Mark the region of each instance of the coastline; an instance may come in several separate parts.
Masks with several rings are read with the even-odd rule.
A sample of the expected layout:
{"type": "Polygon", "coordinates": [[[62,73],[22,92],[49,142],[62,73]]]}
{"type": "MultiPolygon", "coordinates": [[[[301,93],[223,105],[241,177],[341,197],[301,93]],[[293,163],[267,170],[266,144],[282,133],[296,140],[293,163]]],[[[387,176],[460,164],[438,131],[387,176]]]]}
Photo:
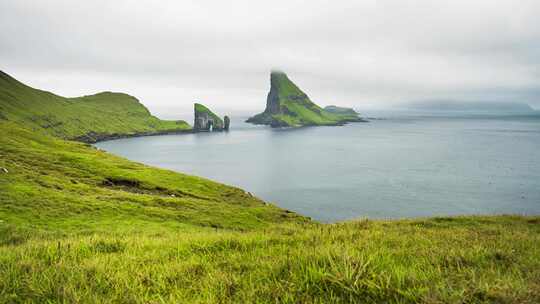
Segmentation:
{"type": "MultiPolygon", "coordinates": [[[[113,140],[127,138],[141,137],[152,136],[169,135],[188,134],[200,133],[202,131],[197,131],[192,128],[185,130],[171,130],[151,132],[140,132],[129,134],[119,134],[115,133],[111,134],[103,134],[92,132],[88,133],[84,135],[72,138],[65,139],[68,140],[91,144],[113,140]]],[[[330,124],[309,124],[298,126],[280,127],[283,128],[297,128],[310,127],[339,126],[343,126],[350,123],[368,123],[371,119],[359,118],[356,120],[344,120],[338,123],[330,124]]],[[[265,125],[271,128],[276,128],[268,124],[264,124],[248,122],[255,125],[265,125]]]]}
{"type": "Polygon", "coordinates": [[[187,134],[198,133],[192,129],[188,129],[186,130],[172,130],[149,132],[140,132],[129,134],[102,134],[91,132],[84,135],[73,138],[68,138],[68,140],[90,144],[125,138],[141,137],[152,136],[169,135],[178,134],[187,134]]]}

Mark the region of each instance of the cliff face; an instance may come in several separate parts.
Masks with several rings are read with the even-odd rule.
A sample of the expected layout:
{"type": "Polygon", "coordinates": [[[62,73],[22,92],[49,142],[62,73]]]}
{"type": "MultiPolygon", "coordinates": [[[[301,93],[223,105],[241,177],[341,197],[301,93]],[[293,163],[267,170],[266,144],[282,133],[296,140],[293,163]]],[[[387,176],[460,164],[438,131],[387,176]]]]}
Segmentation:
{"type": "Polygon", "coordinates": [[[269,125],[273,127],[293,127],[311,125],[341,125],[348,121],[353,121],[352,117],[338,113],[332,113],[324,110],[319,106],[311,101],[309,97],[289,79],[285,73],[277,71],[273,71],[270,78],[271,82],[270,90],[267,97],[266,109],[261,113],[249,118],[246,122],[257,124],[269,125]]]}
{"type": "Polygon", "coordinates": [[[228,130],[230,122],[229,118],[225,115],[225,122],[218,116],[202,104],[196,103],[194,105],[194,125],[193,130],[197,132],[219,131],[228,130]]]}
{"type": "Polygon", "coordinates": [[[229,130],[230,126],[230,118],[228,116],[224,116],[224,130],[227,131],[229,130]]]}

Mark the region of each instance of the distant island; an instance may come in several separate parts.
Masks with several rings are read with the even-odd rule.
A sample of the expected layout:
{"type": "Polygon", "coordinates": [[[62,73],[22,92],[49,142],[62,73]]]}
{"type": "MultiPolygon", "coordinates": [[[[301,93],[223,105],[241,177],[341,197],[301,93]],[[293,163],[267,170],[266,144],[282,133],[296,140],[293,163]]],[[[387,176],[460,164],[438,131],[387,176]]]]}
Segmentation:
{"type": "Polygon", "coordinates": [[[271,81],[271,87],[267,97],[266,109],[261,113],[249,118],[246,122],[255,124],[268,125],[274,127],[324,126],[325,125],[329,126],[342,125],[348,122],[358,122],[365,121],[355,112],[340,112],[339,109],[344,109],[334,106],[330,107],[330,111],[322,108],[310,100],[310,98],[292,82],[284,72],[278,71],[272,71],[270,79],[271,81]]]}
{"type": "Polygon", "coordinates": [[[227,115],[222,119],[208,108],[200,103],[194,103],[194,122],[193,129],[195,132],[224,131],[228,131],[230,124],[230,119],[227,115]]]}
{"type": "Polygon", "coordinates": [[[345,115],[349,115],[358,117],[359,115],[359,113],[354,110],[355,109],[345,107],[341,107],[333,105],[328,106],[324,107],[324,110],[331,113],[345,115]]]}
{"type": "Polygon", "coordinates": [[[405,105],[404,108],[410,110],[450,112],[470,112],[493,113],[500,114],[504,113],[509,114],[520,114],[535,113],[536,111],[526,103],[518,102],[481,101],[463,101],[441,100],[437,100],[433,101],[426,101],[412,102],[405,105]]]}

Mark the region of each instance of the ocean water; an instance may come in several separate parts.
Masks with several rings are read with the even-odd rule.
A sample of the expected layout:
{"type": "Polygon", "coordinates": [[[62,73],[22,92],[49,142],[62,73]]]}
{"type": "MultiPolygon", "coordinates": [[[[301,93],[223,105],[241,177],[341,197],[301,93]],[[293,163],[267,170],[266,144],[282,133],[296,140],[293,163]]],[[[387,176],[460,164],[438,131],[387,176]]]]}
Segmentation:
{"type": "Polygon", "coordinates": [[[395,218],[475,214],[540,214],[540,116],[443,116],[377,113],[383,119],[337,127],[310,127],[295,129],[274,129],[242,123],[245,117],[233,118],[230,132],[158,136],[122,139],[98,143],[97,147],[138,162],[200,176],[242,188],[265,200],[323,222],[332,222],[357,218],[395,218]]]}

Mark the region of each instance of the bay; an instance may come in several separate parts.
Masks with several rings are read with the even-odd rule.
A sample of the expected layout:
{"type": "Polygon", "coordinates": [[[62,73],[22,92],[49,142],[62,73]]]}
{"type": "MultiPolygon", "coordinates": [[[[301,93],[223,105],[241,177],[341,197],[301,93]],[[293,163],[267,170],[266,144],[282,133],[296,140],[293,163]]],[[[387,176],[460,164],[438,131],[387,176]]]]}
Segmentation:
{"type": "Polygon", "coordinates": [[[265,200],[323,222],[333,222],[357,218],[392,218],[480,214],[540,214],[540,116],[452,115],[424,115],[383,112],[371,114],[383,118],[364,123],[354,123],[339,127],[307,127],[295,129],[273,129],[244,123],[245,117],[233,117],[230,132],[156,136],[120,139],[98,143],[97,147],[138,162],[199,176],[242,188],[265,200]]]}

